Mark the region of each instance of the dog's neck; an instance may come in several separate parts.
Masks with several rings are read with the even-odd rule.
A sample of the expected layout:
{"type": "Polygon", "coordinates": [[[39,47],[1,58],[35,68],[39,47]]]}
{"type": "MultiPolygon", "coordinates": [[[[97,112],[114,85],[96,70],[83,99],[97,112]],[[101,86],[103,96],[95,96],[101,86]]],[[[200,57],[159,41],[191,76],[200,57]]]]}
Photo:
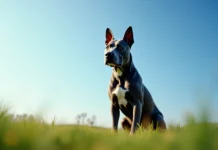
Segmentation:
{"type": "Polygon", "coordinates": [[[134,69],[134,65],[133,63],[131,54],[130,53],[130,58],[128,62],[126,64],[121,67],[113,67],[113,72],[114,76],[117,80],[121,86],[124,86],[124,80],[130,76],[131,76],[132,73],[131,73],[134,69]]]}

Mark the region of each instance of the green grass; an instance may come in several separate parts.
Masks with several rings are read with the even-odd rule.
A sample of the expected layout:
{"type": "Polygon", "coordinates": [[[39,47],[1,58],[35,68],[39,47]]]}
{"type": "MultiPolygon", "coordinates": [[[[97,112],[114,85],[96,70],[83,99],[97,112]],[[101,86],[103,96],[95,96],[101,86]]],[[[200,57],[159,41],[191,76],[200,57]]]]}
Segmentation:
{"type": "Polygon", "coordinates": [[[13,120],[6,107],[0,106],[0,150],[123,150],[121,149],[130,150],[140,150],[144,149],[151,150],[218,150],[218,125],[209,123],[204,118],[197,122],[194,117],[187,119],[187,125],[183,127],[175,126],[169,126],[168,130],[164,132],[160,132],[149,130],[140,130],[134,135],[130,137],[128,133],[121,130],[116,134],[112,133],[110,129],[84,126],[66,125],[55,125],[55,123],[47,124],[40,119],[25,119],[13,120]]]}

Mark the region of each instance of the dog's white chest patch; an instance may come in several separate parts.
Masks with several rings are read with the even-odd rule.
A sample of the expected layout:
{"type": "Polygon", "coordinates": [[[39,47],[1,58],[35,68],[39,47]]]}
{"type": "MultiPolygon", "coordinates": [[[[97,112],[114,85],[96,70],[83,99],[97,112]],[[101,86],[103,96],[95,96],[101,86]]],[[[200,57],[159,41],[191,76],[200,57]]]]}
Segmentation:
{"type": "Polygon", "coordinates": [[[117,70],[114,71],[116,77],[118,77],[122,75],[122,72],[118,67],[117,70]]]}
{"type": "Polygon", "coordinates": [[[118,100],[118,104],[121,105],[125,106],[126,108],[127,102],[126,98],[125,100],[125,95],[128,90],[126,90],[120,87],[117,87],[113,92],[112,94],[115,94],[117,96],[118,100]]]}

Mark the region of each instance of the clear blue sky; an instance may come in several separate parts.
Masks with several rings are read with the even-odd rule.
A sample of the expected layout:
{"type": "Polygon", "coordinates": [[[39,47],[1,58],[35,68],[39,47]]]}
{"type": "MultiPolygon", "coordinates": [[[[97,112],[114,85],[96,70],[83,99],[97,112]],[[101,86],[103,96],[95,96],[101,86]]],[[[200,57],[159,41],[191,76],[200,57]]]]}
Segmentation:
{"type": "Polygon", "coordinates": [[[0,0],[0,99],[18,113],[35,113],[39,111],[43,111],[44,116],[51,120],[55,114],[59,122],[72,123],[77,113],[87,112],[89,116],[96,115],[98,125],[111,127],[110,102],[107,93],[108,84],[111,73],[111,68],[105,66],[103,57],[104,51],[105,31],[107,27],[111,28],[116,39],[122,38],[127,27],[132,25],[134,34],[135,42],[132,48],[133,60],[143,79],[144,83],[151,93],[156,103],[164,115],[167,122],[184,123],[183,115],[187,112],[195,112],[197,105],[197,99],[203,95],[209,93],[211,97],[207,102],[211,107],[212,119],[218,121],[218,111],[214,108],[218,108],[217,95],[218,57],[218,0],[132,0],[118,1],[112,0],[108,1],[60,0],[22,0],[18,1],[6,0],[0,0]]]}

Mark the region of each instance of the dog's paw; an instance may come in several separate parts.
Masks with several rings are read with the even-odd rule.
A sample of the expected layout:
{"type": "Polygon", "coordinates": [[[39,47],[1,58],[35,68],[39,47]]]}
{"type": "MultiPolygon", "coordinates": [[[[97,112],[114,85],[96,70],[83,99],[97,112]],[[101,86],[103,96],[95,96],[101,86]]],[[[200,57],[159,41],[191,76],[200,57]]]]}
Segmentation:
{"type": "Polygon", "coordinates": [[[112,134],[117,134],[119,132],[117,130],[113,129],[111,131],[112,134]]]}
{"type": "Polygon", "coordinates": [[[132,136],[135,134],[135,133],[131,131],[129,135],[132,136]]]}

